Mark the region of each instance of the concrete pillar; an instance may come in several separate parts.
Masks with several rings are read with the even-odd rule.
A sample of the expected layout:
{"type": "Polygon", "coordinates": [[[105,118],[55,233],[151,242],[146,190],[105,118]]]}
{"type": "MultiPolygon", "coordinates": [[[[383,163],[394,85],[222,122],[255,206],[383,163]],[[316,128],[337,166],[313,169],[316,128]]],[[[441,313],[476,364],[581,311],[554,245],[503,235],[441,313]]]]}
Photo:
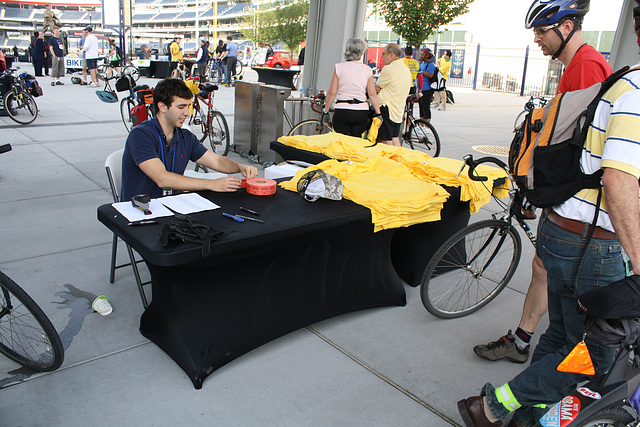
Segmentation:
{"type": "Polygon", "coordinates": [[[620,19],[615,36],[611,54],[609,61],[614,71],[619,69],[626,65],[632,66],[638,63],[640,59],[638,52],[639,48],[637,44],[637,38],[634,32],[634,27],[632,15],[632,10],[638,4],[633,0],[625,0],[622,7],[620,19]]]}
{"type": "Polygon", "coordinates": [[[307,94],[311,96],[322,90],[327,91],[335,63],[343,61],[343,55],[346,42],[349,38],[362,38],[367,0],[310,0],[310,5],[306,43],[303,83],[307,94]]]}

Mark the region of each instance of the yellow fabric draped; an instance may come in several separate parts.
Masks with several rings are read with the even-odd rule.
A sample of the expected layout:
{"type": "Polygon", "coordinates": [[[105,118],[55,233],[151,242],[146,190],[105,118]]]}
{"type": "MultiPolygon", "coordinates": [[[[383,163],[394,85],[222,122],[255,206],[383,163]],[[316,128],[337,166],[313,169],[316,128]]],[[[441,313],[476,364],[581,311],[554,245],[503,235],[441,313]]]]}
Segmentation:
{"type": "Polygon", "coordinates": [[[497,197],[502,198],[508,196],[508,179],[502,187],[494,187],[494,180],[506,177],[506,173],[500,169],[483,165],[478,167],[478,174],[489,178],[484,183],[469,179],[466,168],[459,174],[463,161],[439,157],[434,158],[420,151],[383,144],[371,145],[370,141],[333,132],[321,135],[281,137],[278,142],[303,150],[320,153],[337,160],[329,160],[299,172],[292,180],[279,184],[285,189],[296,191],[297,180],[305,173],[314,169],[320,169],[341,179],[344,187],[343,197],[370,208],[376,231],[389,228],[401,227],[440,219],[440,211],[449,194],[440,186],[461,187],[460,201],[470,202],[470,212],[474,213],[491,200],[491,188],[497,197]]]}

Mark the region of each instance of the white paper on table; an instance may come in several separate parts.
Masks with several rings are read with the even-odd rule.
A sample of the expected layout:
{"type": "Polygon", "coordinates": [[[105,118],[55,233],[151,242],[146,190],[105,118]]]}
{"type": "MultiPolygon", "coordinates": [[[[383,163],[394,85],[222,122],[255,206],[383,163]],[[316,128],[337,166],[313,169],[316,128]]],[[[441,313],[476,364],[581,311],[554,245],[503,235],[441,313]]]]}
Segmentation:
{"type": "Polygon", "coordinates": [[[164,205],[182,214],[187,214],[216,209],[221,207],[196,193],[186,193],[173,196],[168,196],[157,199],[159,201],[164,205]]]}
{"type": "Polygon", "coordinates": [[[125,202],[113,203],[112,206],[128,219],[131,222],[133,222],[152,219],[160,217],[172,216],[174,214],[164,206],[159,199],[151,199],[149,205],[149,209],[152,213],[146,216],[143,211],[133,206],[130,201],[125,202]]]}

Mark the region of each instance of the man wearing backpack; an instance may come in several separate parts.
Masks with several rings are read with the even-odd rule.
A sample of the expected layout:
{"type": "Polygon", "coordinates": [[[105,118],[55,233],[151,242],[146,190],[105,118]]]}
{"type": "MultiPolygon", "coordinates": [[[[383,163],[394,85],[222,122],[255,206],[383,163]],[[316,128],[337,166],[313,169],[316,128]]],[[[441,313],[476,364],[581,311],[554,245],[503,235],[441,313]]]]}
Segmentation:
{"type": "MultiPolygon", "coordinates": [[[[589,0],[557,0],[553,1],[535,0],[531,6],[526,18],[525,27],[534,29],[534,40],[541,48],[544,54],[556,58],[566,66],[559,83],[558,93],[568,92],[583,89],[605,80],[612,72],[611,67],[602,55],[584,41],[580,31],[582,19],[589,9],[589,0]],[[552,13],[555,8],[559,9],[552,13]]],[[[481,358],[492,361],[505,360],[517,363],[525,363],[528,359],[530,341],[538,323],[547,310],[547,274],[539,257],[535,254],[532,266],[532,276],[524,303],[521,320],[514,334],[510,329],[507,334],[496,341],[474,347],[474,352],[481,358]]],[[[530,210],[524,213],[535,218],[535,213],[530,210]]]]}
{"type": "Polygon", "coordinates": [[[438,107],[437,107],[439,111],[446,111],[447,96],[446,91],[446,81],[448,77],[451,66],[451,61],[452,51],[447,49],[441,58],[437,60],[438,68],[442,75],[444,82],[442,89],[436,92],[434,98],[434,102],[438,102],[438,107]]]}
{"type": "MultiPolygon", "coordinates": [[[[583,147],[580,164],[586,175],[602,170],[602,187],[598,189],[582,189],[562,204],[543,210],[538,229],[537,251],[548,274],[548,301],[550,325],[537,346],[530,366],[511,381],[496,389],[488,382],[479,396],[458,401],[458,408],[467,426],[501,426],[504,419],[514,412],[510,425],[521,426],[534,425],[552,404],[556,403],[575,389],[576,384],[593,379],[594,375],[574,373],[573,369],[561,371],[559,366],[579,342],[585,342],[597,377],[608,370],[614,357],[614,349],[604,347],[583,336],[585,317],[579,314],[578,297],[586,291],[615,282],[626,276],[622,250],[628,255],[632,266],[640,266],[640,218],[637,200],[639,192],[640,162],[640,139],[637,132],[640,121],[640,64],[616,82],[600,99],[583,147]],[[595,227],[591,228],[599,195],[601,202],[595,227]],[[587,246],[587,239],[591,230],[592,236],[587,246]]],[[[635,0],[639,5],[633,11],[636,36],[640,45],[640,0],[635,0]]]]}

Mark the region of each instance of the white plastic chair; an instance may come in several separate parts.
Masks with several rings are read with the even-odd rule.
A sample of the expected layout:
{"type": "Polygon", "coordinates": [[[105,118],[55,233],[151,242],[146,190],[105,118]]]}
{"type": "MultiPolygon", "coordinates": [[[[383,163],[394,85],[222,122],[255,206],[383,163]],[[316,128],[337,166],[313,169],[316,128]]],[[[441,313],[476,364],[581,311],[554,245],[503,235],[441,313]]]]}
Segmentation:
{"type": "MultiPolygon", "coordinates": [[[[116,269],[128,266],[132,267],[136,283],[138,287],[144,308],[149,307],[143,286],[152,282],[142,282],[137,264],[143,262],[142,260],[136,260],[133,249],[125,242],[130,262],[116,266],[116,261],[118,238],[114,232],[113,238],[110,271],[110,283],[114,283],[116,269]]],[[[120,197],[122,185],[122,159],[124,148],[109,155],[105,162],[105,167],[113,197],[115,203],[120,202],[120,197]]]]}

